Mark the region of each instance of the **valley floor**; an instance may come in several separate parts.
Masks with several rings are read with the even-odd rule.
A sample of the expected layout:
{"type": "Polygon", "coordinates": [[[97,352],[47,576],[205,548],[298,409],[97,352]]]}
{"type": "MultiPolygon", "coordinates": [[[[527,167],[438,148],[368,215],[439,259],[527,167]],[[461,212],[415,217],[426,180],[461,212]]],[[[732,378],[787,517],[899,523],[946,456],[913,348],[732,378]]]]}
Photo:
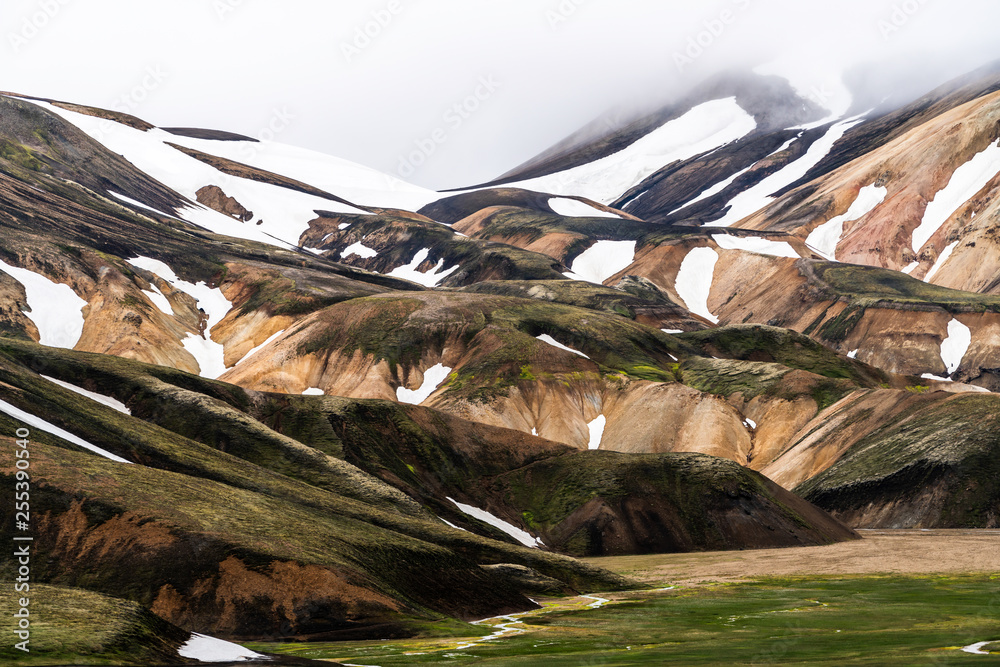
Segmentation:
{"type": "Polygon", "coordinates": [[[667,665],[923,665],[1000,664],[1000,531],[877,531],[864,531],[865,540],[831,546],[743,552],[722,552],[591,559],[594,563],[649,584],[649,590],[541,600],[542,610],[480,622],[468,637],[329,644],[251,644],[255,650],[355,665],[505,665],[588,666],[667,665]]]}
{"type": "Polygon", "coordinates": [[[911,575],[982,573],[1000,573],[1000,530],[860,530],[865,539],[826,546],[742,551],[689,553],[586,559],[592,563],[650,584],[665,582],[680,585],[694,585],[704,582],[728,582],[766,577],[829,575],[875,575],[888,574],[911,575]]]}

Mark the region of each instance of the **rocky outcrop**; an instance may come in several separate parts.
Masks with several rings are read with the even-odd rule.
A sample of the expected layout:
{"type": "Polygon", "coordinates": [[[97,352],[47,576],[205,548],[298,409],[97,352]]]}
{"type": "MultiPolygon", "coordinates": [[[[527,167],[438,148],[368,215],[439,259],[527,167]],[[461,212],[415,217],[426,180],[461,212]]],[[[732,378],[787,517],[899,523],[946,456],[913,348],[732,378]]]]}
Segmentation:
{"type": "Polygon", "coordinates": [[[209,185],[201,187],[196,193],[198,203],[242,222],[248,222],[254,219],[254,214],[239,203],[235,198],[227,196],[219,186],[209,185]]]}

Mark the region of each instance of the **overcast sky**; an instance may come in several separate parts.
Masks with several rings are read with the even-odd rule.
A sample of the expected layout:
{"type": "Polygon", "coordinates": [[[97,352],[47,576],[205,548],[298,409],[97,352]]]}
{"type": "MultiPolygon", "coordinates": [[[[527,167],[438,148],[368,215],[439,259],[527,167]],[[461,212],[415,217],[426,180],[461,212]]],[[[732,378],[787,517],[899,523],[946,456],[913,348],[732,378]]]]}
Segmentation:
{"type": "Polygon", "coordinates": [[[543,0],[17,0],[0,0],[2,89],[128,111],[157,125],[213,127],[256,136],[274,127],[277,140],[334,154],[440,189],[489,180],[526,160],[615,105],[639,105],[665,98],[722,68],[771,64],[813,77],[815,87],[834,89],[841,71],[869,61],[909,76],[893,84],[916,95],[950,77],[1000,58],[996,31],[1000,21],[1000,4],[993,0],[543,0]]]}

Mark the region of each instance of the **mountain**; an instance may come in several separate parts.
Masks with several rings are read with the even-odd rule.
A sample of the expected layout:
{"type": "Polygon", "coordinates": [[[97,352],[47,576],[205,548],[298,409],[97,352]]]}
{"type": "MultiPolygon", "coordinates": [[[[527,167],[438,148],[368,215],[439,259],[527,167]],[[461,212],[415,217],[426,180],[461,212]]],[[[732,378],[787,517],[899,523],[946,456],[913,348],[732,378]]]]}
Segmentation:
{"type": "MultiPolygon", "coordinates": [[[[1000,158],[1000,69],[991,65],[900,107],[831,115],[781,76],[739,72],[718,76],[655,112],[587,127],[493,183],[439,194],[339,159],[217,130],[160,127],[118,112],[4,93],[0,99],[0,426],[6,440],[25,424],[30,429],[35,581],[75,604],[107,608],[123,631],[65,640],[73,656],[123,656],[131,637],[150,637],[148,660],[180,660],[193,632],[230,640],[404,637],[533,607],[532,595],[629,588],[633,583],[576,559],[583,556],[816,545],[857,538],[858,527],[997,527],[995,414],[1000,413],[994,237],[1000,158]]],[[[69,660],[52,647],[44,660],[69,660]]]]}

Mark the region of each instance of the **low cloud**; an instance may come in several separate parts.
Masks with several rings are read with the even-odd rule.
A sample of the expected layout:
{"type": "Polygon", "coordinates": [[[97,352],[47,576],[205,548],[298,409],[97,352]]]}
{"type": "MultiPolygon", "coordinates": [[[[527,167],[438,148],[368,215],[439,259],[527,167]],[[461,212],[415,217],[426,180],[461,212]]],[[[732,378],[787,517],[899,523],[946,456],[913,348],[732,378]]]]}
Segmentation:
{"type": "Polygon", "coordinates": [[[151,66],[171,73],[134,112],[155,124],[214,127],[254,135],[276,108],[295,108],[297,118],[280,139],[396,173],[402,156],[414,156],[415,143],[440,134],[443,116],[489,76],[504,84],[444,137],[413,171],[412,180],[440,189],[495,178],[613,108],[624,115],[659,104],[721,69],[788,63],[803,78],[844,77],[855,89],[858,104],[915,97],[957,75],[1000,58],[993,33],[1000,17],[1000,5],[982,0],[848,0],[835,3],[804,0],[721,0],[695,3],[671,0],[374,0],[348,3],[319,3],[302,0],[54,0],[5,0],[1,9],[3,89],[109,107],[130,92],[151,66]]]}

